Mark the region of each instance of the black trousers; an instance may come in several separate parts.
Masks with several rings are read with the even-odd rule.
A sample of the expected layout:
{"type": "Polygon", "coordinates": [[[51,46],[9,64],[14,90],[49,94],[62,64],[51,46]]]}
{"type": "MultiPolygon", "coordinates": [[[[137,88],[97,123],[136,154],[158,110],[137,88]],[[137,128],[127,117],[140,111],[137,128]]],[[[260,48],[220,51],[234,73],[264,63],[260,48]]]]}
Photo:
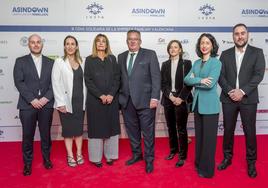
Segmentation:
{"type": "Polygon", "coordinates": [[[223,103],[222,105],[223,109],[224,131],[223,150],[224,154],[224,158],[232,160],[233,155],[234,133],[236,125],[238,114],[240,111],[240,116],[242,121],[243,129],[245,135],[246,141],[246,159],[249,165],[250,164],[255,163],[257,159],[257,152],[256,129],[256,116],[257,104],[252,104],[232,103],[223,103]]]}
{"type": "Polygon", "coordinates": [[[152,162],[154,159],[155,136],[155,119],[156,109],[152,109],[148,108],[144,109],[136,109],[132,102],[131,98],[130,97],[127,105],[126,108],[122,108],[122,111],[126,129],[130,141],[132,153],[134,157],[138,156],[142,156],[141,138],[141,134],[143,136],[144,140],[144,153],[145,161],[148,162],[152,162]]]}
{"type": "Polygon", "coordinates": [[[213,114],[209,115],[199,114],[196,109],[194,114],[195,128],[195,137],[196,141],[195,150],[195,166],[198,172],[199,173],[207,177],[212,177],[214,174],[215,164],[215,160],[216,146],[217,138],[218,122],[219,114],[213,114]]]}
{"type": "Polygon", "coordinates": [[[188,114],[186,106],[186,103],[182,103],[181,105],[177,106],[174,105],[164,106],[164,112],[167,125],[168,129],[169,139],[170,153],[175,153],[179,152],[179,158],[183,160],[187,158],[188,147],[188,143],[187,124],[188,114]],[[178,138],[179,135],[179,140],[178,138]]]}
{"type": "Polygon", "coordinates": [[[22,125],[22,131],[23,135],[22,144],[23,158],[24,164],[31,165],[33,158],[33,144],[36,127],[37,123],[38,125],[40,134],[42,155],[43,159],[46,160],[50,159],[51,143],[51,135],[50,131],[52,122],[53,108],[44,108],[40,110],[39,110],[32,108],[33,109],[21,110],[20,109],[20,114],[19,114],[22,125]]]}

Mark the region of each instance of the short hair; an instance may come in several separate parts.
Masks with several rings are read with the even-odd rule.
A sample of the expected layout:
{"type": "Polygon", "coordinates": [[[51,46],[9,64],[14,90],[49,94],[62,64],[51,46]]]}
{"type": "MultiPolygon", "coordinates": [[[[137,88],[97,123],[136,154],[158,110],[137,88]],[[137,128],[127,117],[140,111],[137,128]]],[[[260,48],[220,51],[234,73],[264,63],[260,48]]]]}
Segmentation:
{"type": "MultiPolygon", "coordinates": [[[[69,36],[66,36],[63,43],[65,47],[65,45],[67,40],[68,39],[70,38],[74,40],[77,47],[77,49],[75,53],[75,60],[80,64],[82,63],[82,59],[80,55],[79,47],[77,39],[73,36],[71,35],[67,35],[69,36]]],[[[67,56],[67,53],[65,49],[64,50],[64,55],[63,59],[66,60],[67,56]]]]}
{"type": "Polygon", "coordinates": [[[233,28],[233,33],[234,31],[237,27],[242,27],[240,26],[244,27],[248,32],[248,30],[247,26],[243,23],[240,23],[236,24],[233,28]]]}
{"type": "Polygon", "coordinates": [[[93,45],[92,52],[91,56],[93,57],[97,57],[98,56],[97,45],[96,45],[98,38],[102,37],[105,38],[106,42],[105,57],[109,56],[107,55],[112,55],[112,51],[111,50],[109,41],[107,36],[103,34],[101,34],[101,33],[97,35],[94,40],[93,45]]]}
{"type": "Polygon", "coordinates": [[[140,31],[133,29],[132,29],[127,32],[127,36],[131,33],[137,33],[141,38],[141,34],[140,31]]]}
{"type": "Polygon", "coordinates": [[[172,40],[168,43],[167,48],[167,52],[169,55],[169,59],[171,56],[169,52],[170,46],[171,48],[172,43],[177,43],[179,46],[181,50],[180,55],[179,53],[179,58],[182,59],[183,57],[183,50],[181,42],[177,40],[172,40]]]}
{"type": "Polygon", "coordinates": [[[198,56],[198,57],[202,58],[203,56],[203,55],[200,49],[200,44],[201,40],[203,37],[207,37],[211,42],[212,44],[211,57],[215,57],[218,56],[217,51],[218,53],[219,46],[214,36],[209,33],[203,33],[203,35],[202,33],[198,39],[196,46],[196,52],[198,56]]]}

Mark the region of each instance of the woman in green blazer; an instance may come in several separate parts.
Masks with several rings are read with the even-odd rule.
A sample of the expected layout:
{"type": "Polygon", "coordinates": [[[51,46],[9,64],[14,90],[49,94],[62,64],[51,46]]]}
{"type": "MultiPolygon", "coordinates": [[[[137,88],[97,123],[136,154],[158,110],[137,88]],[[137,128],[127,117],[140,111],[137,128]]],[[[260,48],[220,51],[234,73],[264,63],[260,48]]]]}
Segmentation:
{"type": "Polygon", "coordinates": [[[192,109],[194,111],[195,131],[196,144],[195,147],[195,166],[198,173],[200,177],[210,178],[214,176],[216,143],[217,139],[218,120],[220,109],[220,104],[219,97],[217,93],[217,83],[220,75],[221,69],[221,62],[216,58],[218,49],[218,45],[215,38],[211,34],[207,33],[203,33],[199,38],[197,42],[196,48],[196,52],[200,59],[196,60],[192,68],[183,81],[188,85],[194,87],[194,97],[192,109]]]}

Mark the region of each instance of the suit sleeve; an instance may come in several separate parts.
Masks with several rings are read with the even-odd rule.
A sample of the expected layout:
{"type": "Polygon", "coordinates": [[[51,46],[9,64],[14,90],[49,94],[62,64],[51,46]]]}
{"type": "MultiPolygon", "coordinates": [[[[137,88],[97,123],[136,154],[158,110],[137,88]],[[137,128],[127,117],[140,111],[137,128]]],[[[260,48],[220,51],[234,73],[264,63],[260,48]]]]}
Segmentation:
{"type": "Polygon", "coordinates": [[[113,65],[113,79],[111,88],[109,94],[113,96],[115,96],[119,88],[120,80],[120,71],[119,66],[116,61],[116,58],[113,56],[111,56],[111,58],[112,62],[111,62],[113,65]]]}
{"type": "Polygon", "coordinates": [[[264,76],[265,68],[265,61],[264,57],[263,50],[259,49],[257,51],[257,57],[255,65],[255,67],[253,75],[251,79],[248,83],[248,84],[244,86],[241,88],[245,93],[246,95],[250,95],[251,92],[256,89],[259,84],[262,80],[264,76]]]}
{"type": "Polygon", "coordinates": [[[152,82],[152,86],[151,99],[155,99],[159,100],[160,98],[160,94],[161,80],[161,76],[159,64],[156,53],[155,54],[154,50],[151,56],[150,69],[151,78],[152,82]]]}
{"type": "Polygon", "coordinates": [[[97,98],[98,98],[103,94],[96,86],[93,80],[93,76],[94,72],[93,74],[92,69],[90,66],[91,62],[90,64],[91,58],[89,57],[87,57],[85,63],[85,70],[84,72],[85,84],[88,90],[88,92],[89,92],[97,98]]]}
{"type": "Polygon", "coordinates": [[[168,99],[171,91],[169,85],[167,74],[168,74],[167,71],[167,62],[163,62],[161,68],[161,89],[163,93],[163,95],[167,97],[168,99]]]}
{"type": "MultiPolygon", "coordinates": [[[[44,95],[44,97],[48,99],[49,101],[52,100],[54,96],[53,91],[52,85],[52,81],[50,81],[48,89],[44,95]]],[[[49,59],[48,60],[47,64],[48,63],[52,65],[48,65],[51,67],[49,68],[53,67],[53,65],[54,61],[49,59]]]]}
{"type": "Polygon", "coordinates": [[[229,91],[231,91],[233,89],[229,83],[228,83],[226,78],[227,74],[226,65],[225,57],[224,59],[225,55],[224,52],[223,52],[220,57],[220,61],[222,62],[222,67],[220,76],[219,80],[219,84],[222,89],[222,92],[226,95],[228,96],[229,91]]]}
{"type": "MultiPolygon", "coordinates": [[[[191,92],[192,88],[192,86],[189,86],[184,84],[184,85],[179,95],[180,98],[185,101],[185,99],[186,101],[191,92]]],[[[186,61],[184,66],[184,78],[190,71],[192,66],[191,61],[186,61]]]]}
{"type": "Polygon", "coordinates": [[[189,86],[194,86],[202,84],[200,83],[202,78],[198,77],[197,78],[194,72],[195,67],[197,63],[197,61],[196,61],[188,73],[184,79],[184,83],[189,86]]]}
{"type": "Polygon", "coordinates": [[[66,105],[65,100],[64,85],[62,77],[62,73],[60,63],[61,65],[61,61],[60,59],[56,59],[53,66],[52,70],[51,79],[52,86],[54,94],[55,102],[55,107],[65,106],[66,105]]]}
{"type": "Polygon", "coordinates": [[[28,103],[31,103],[36,97],[34,95],[30,90],[25,83],[24,78],[23,64],[23,61],[18,59],[16,59],[16,60],[13,72],[14,83],[20,94],[28,103]]]}

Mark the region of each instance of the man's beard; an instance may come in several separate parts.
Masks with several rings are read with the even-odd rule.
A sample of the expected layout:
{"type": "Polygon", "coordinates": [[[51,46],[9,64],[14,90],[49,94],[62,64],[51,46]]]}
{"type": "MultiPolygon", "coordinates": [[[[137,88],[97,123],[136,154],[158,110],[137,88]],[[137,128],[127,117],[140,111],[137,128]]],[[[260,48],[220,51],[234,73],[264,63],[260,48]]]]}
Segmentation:
{"type": "Polygon", "coordinates": [[[235,43],[235,45],[237,48],[241,48],[245,47],[248,41],[246,41],[241,44],[235,43]]]}

